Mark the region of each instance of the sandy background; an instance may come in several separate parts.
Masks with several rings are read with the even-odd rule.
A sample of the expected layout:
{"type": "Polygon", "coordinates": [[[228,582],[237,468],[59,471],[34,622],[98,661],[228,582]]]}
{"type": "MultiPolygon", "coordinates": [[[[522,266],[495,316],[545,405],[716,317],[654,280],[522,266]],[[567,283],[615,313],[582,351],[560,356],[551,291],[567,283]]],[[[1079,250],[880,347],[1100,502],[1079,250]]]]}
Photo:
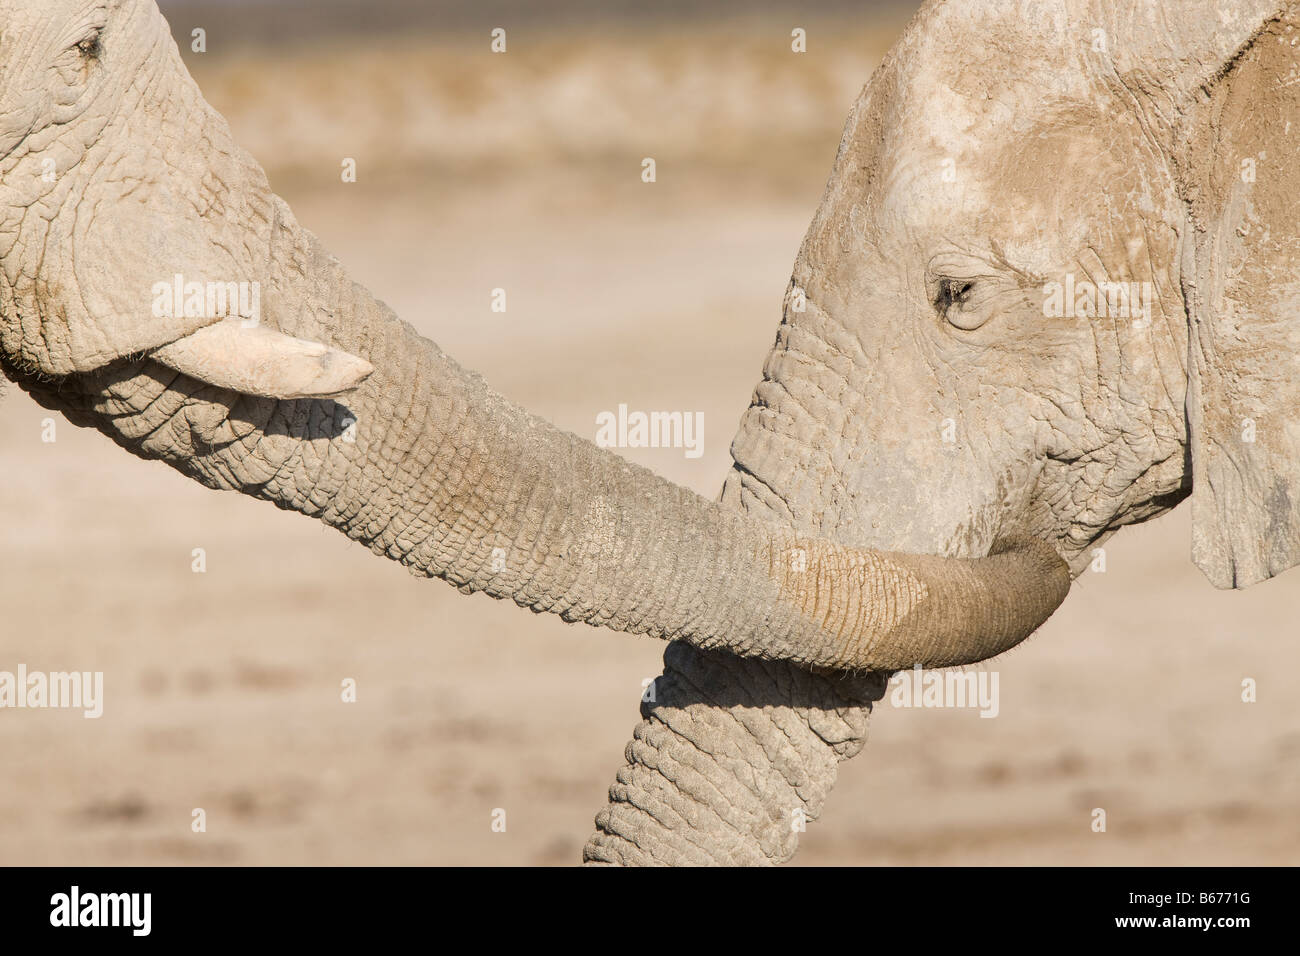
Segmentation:
{"type": "MultiPolygon", "coordinates": [[[[378,296],[510,397],[590,438],[596,412],[627,405],[704,411],[705,456],[691,461],[675,450],[626,451],[628,456],[711,497],[722,482],[729,442],[774,335],[791,263],[824,184],[850,103],[905,20],[906,3],[846,16],[834,3],[812,18],[775,3],[646,21],[594,14],[592,4],[557,4],[558,30],[520,4],[411,6],[333,1],[307,19],[290,4],[168,5],[178,36],[205,25],[209,53],[185,55],[201,86],[300,217],[378,296]],[[509,53],[487,53],[487,29],[507,26],[509,53]],[[789,30],[808,28],[809,53],[789,53],[789,30]],[[488,311],[492,288],[508,289],[508,314],[488,311]],[[357,159],[360,182],[339,182],[341,158],[357,159]],[[641,157],[657,158],[658,183],[640,182],[641,157]]],[[[64,711],[0,711],[0,863],[575,863],[635,722],[642,680],[659,673],[660,644],[561,623],[411,576],[306,519],[192,485],[163,465],[131,459],[100,436],[58,421],[56,443],[40,441],[45,412],[12,387],[0,405],[0,670],[104,670],[106,711],[98,722],[64,711]],[[342,679],[358,681],[358,703],[339,702],[342,679]],[[191,573],[191,549],[206,549],[207,574],[191,573]],[[207,833],[190,832],[194,807],[206,809],[207,833]],[[490,831],[492,809],[508,811],[507,832],[490,831]]],[[[1000,661],[1001,715],[880,708],[866,752],[843,766],[840,783],[795,860],[803,864],[1300,863],[1300,571],[1242,593],[1216,593],[1190,563],[1186,508],[1111,539],[1107,572],[1080,579],[1063,609],[1026,645],[1000,661]],[[1108,810],[1108,832],[1090,832],[1091,808],[1108,810]],[[1244,677],[1258,680],[1258,703],[1240,702],[1244,677]]]]}

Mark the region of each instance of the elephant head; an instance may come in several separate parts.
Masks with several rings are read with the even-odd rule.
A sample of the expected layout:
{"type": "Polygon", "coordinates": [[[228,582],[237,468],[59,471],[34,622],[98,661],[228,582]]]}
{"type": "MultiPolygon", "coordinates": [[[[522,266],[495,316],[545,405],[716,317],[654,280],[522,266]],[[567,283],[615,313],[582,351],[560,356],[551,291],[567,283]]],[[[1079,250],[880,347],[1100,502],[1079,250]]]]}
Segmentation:
{"type": "Polygon", "coordinates": [[[96,428],[141,457],[161,459],[209,487],[237,490],[319,518],[414,571],[566,618],[754,656],[854,669],[975,661],[1018,643],[1056,608],[1069,587],[1065,566],[1050,545],[1019,533],[1006,534],[970,560],[852,549],[710,503],[513,407],[399,320],[349,277],[271,191],[260,167],[233,143],[227,125],[202,99],[153,0],[0,0],[0,178],[0,363],[36,400],[96,428]]]}
{"type": "MultiPolygon", "coordinates": [[[[927,4],[852,111],[829,185],[798,257],[779,337],[735,442],[725,498],[861,545],[937,554],[979,555],[1014,528],[1053,542],[1078,573],[1090,559],[1089,548],[1117,528],[1165,511],[1191,492],[1196,506],[1196,561],[1218,587],[1249,585],[1300,563],[1300,384],[1293,261],[1296,227],[1276,193],[1291,193],[1285,146],[1267,149],[1267,120],[1216,114],[1206,90],[1261,31],[1280,3],[1167,4],[994,2],[927,4]],[[1255,183],[1242,183],[1237,164],[1263,152],[1255,183]]],[[[1214,103],[1262,71],[1238,67],[1214,103]]]]}
{"type": "MultiPolygon", "coordinates": [[[[776,342],[733,446],[723,503],[855,546],[949,555],[982,555],[1002,536],[1019,532],[1052,542],[1076,575],[1088,567],[1094,547],[1119,527],[1152,518],[1191,495],[1194,560],[1216,587],[1242,587],[1300,563],[1300,180],[1294,170],[1300,98],[1293,64],[1300,5],[1282,0],[950,0],[925,3],[864,90],[849,117],[825,193],[797,258],[776,342]]],[[[664,673],[586,852],[588,860],[611,862],[761,862],[788,858],[796,847],[791,810],[816,818],[834,780],[837,761],[860,750],[879,685],[817,677],[777,663],[753,663],[670,647],[664,673]],[[703,848],[693,833],[724,833],[703,848]]]]}
{"type": "Polygon", "coordinates": [[[157,360],[205,381],[259,395],[285,398],[334,394],[348,389],[370,373],[367,362],[320,345],[269,332],[260,323],[260,288],[267,279],[265,252],[237,236],[240,225],[274,213],[254,189],[261,171],[230,143],[224,122],[205,105],[191,82],[182,82],[170,32],[151,3],[66,1],[6,2],[0,5],[2,97],[0,131],[3,183],[0,187],[0,246],[4,266],[0,286],[0,344],[7,363],[28,373],[56,377],[100,368],[126,355],[148,352],[157,360]],[[208,290],[222,299],[223,309],[209,308],[208,290]]]}

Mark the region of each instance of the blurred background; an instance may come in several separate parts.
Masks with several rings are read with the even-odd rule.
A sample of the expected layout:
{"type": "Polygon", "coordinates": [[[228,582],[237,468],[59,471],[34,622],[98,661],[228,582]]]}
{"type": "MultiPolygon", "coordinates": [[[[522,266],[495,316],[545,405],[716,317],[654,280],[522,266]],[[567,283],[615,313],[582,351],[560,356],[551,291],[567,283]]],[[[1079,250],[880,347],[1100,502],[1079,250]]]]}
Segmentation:
{"type": "MultiPolygon", "coordinates": [[[[704,412],[704,456],[687,460],[679,449],[625,450],[627,456],[710,497],[720,488],[731,438],[773,340],[793,259],[825,184],[848,108],[916,7],[915,2],[711,2],[301,0],[161,3],[195,79],[303,222],[380,298],[506,395],[579,435],[594,437],[596,413],[619,406],[704,412]],[[507,54],[489,52],[492,28],[506,29],[507,54]],[[490,311],[492,289],[507,290],[508,312],[490,311]],[[807,53],[791,53],[793,28],[807,30],[807,53]],[[657,182],[641,182],[642,158],[656,159],[657,182]],[[341,181],[344,159],[356,160],[357,182],[341,181]],[[193,30],[205,30],[206,53],[191,51],[193,30]]],[[[41,442],[44,411],[13,388],[0,404],[4,520],[0,522],[0,670],[104,670],[105,713],[0,710],[0,863],[574,864],[635,726],[642,681],[660,673],[661,644],[566,624],[408,575],[311,521],[189,483],[160,463],[143,463],[59,418],[55,443],[41,442]],[[339,703],[344,678],[357,680],[357,703],[339,703]],[[207,833],[190,833],[192,809],[207,811],[207,833]],[[192,549],[206,550],[207,573],[191,573],[192,549]],[[507,810],[507,832],[490,830],[493,809],[507,810]]],[[[1190,563],[1187,508],[1111,539],[1105,573],[1084,575],[1063,608],[1028,644],[1000,660],[1000,716],[981,720],[975,711],[878,709],[866,752],[846,764],[821,820],[804,835],[798,864],[1189,864],[1300,863],[1300,646],[1296,639],[1300,570],[1243,593],[1216,593],[1190,563]],[[1242,679],[1258,681],[1258,703],[1241,702],[1242,679]],[[1090,830],[1095,807],[1108,811],[1107,833],[1090,830]]]]}

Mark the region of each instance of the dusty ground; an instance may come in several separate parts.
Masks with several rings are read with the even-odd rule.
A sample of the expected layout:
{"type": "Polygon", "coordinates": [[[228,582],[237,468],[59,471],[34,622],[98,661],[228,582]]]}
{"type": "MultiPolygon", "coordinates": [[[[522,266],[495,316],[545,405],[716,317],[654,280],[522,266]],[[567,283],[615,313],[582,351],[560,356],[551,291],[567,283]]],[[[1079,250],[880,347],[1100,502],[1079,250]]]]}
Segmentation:
{"type": "MultiPolygon", "coordinates": [[[[132,460],[101,437],[59,421],[55,443],[41,442],[43,411],[12,387],[0,406],[0,668],[104,670],[106,709],[100,721],[61,711],[0,711],[0,863],[574,863],[634,724],[642,679],[658,674],[659,644],[573,626],[411,577],[308,520],[190,484],[161,464],[132,460]],[[342,679],[358,681],[358,702],[339,702],[342,679]],[[191,810],[207,810],[207,833],[191,833],[191,810]],[[191,573],[191,551],[206,549],[207,573],[191,573]],[[492,809],[507,810],[507,832],[491,832],[492,809]]],[[[728,460],[727,447],[773,337],[790,266],[827,174],[845,113],[895,29],[810,31],[810,54],[791,56],[786,31],[539,39],[493,61],[479,42],[189,57],[200,83],[297,212],[374,292],[506,394],[579,434],[593,435],[595,412],[618,406],[703,410],[706,454],[695,462],[667,449],[626,454],[703,494],[715,494],[728,460]],[[360,182],[339,183],[339,162],[358,158],[360,182]],[[658,183],[640,182],[641,157],[658,159],[658,183]],[[508,313],[488,311],[492,288],[508,289],[508,313]]],[[[1111,540],[1107,572],[1082,578],[1064,607],[1030,643],[1000,660],[1001,715],[881,708],[866,752],[846,765],[822,821],[809,826],[799,864],[1021,863],[1300,863],[1300,570],[1244,593],[1216,593],[1188,561],[1189,525],[1182,511],[1111,540]],[[1241,703],[1241,681],[1258,680],[1258,703],[1241,703]],[[1108,811],[1107,833],[1089,829],[1095,807],[1108,811]]]]}

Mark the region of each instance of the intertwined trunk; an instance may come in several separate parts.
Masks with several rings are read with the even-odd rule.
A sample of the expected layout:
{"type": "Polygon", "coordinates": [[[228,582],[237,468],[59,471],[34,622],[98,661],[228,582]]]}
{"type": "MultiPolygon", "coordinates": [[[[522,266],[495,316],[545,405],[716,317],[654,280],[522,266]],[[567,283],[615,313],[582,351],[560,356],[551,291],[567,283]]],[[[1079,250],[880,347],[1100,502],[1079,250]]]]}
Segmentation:
{"type": "MultiPolygon", "coordinates": [[[[596,829],[584,847],[583,860],[590,865],[777,865],[793,858],[806,825],[819,818],[838,776],[838,763],[858,754],[866,744],[873,707],[886,691],[888,671],[857,675],[817,672],[785,662],[749,660],[673,643],[664,654],[664,670],[642,702],[641,714],[605,806],[596,817],[596,829]]],[[[770,515],[778,506],[802,531],[826,533],[812,514],[801,514],[773,497],[741,494],[739,478],[749,470],[733,472],[720,499],[725,507],[770,515]]],[[[784,465],[782,441],[762,442],[763,454],[747,463],[759,474],[778,474],[784,465]]]]}
{"type": "MultiPolygon", "coordinates": [[[[271,257],[268,320],[281,331],[361,356],[375,367],[375,373],[343,401],[272,401],[212,389],[149,361],[121,363],[51,386],[19,377],[41,401],[72,409],[138,455],[163,459],[210,487],[237,490],[318,518],[413,570],[571,620],[765,658],[846,669],[957,663],[993,655],[1021,640],[1060,602],[1069,584],[1063,565],[1047,545],[1018,541],[1004,554],[974,561],[854,551],[725,509],[525,412],[504,400],[352,282],[270,191],[254,200],[271,257]],[[1025,575],[1047,584],[1033,593],[1019,588],[1025,575]]],[[[260,186],[255,167],[243,188],[260,186]]]]}

